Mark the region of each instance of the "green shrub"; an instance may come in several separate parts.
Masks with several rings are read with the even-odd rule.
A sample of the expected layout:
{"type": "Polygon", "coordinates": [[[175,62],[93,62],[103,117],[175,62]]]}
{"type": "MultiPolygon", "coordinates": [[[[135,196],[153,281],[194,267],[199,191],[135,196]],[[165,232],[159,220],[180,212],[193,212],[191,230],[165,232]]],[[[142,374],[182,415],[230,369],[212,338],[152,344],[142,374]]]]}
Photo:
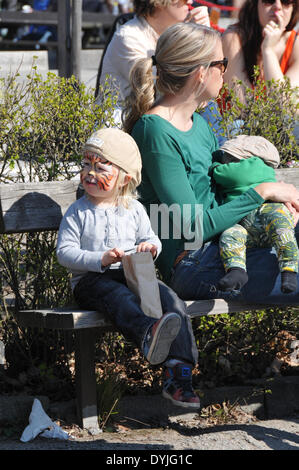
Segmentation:
{"type": "Polygon", "coordinates": [[[70,78],[59,77],[49,72],[45,80],[41,76],[34,65],[25,82],[20,82],[18,75],[0,79],[0,182],[19,181],[47,181],[73,178],[77,163],[81,160],[81,146],[94,129],[114,124],[113,113],[117,98],[115,94],[110,92],[113,86],[108,82],[100,88],[101,105],[94,104],[93,90],[88,90],[84,84],[78,82],[74,76],[70,78]]]}
{"type": "Polygon", "coordinates": [[[299,309],[295,307],[279,309],[278,306],[258,311],[254,311],[231,314],[224,314],[211,317],[207,316],[193,320],[194,331],[199,351],[199,368],[201,372],[200,381],[205,382],[211,382],[215,385],[232,384],[242,384],[251,379],[256,379],[271,373],[271,365],[274,359],[279,357],[282,361],[281,373],[289,374],[292,370],[288,363],[288,356],[290,352],[290,344],[298,335],[299,309]]]}
{"type": "Polygon", "coordinates": [[[258,79],[259,71],[258,66],[255,69],[255,82],[253,88],[245,86],[241,81],[236,81],[235,87],[229,89],[226,84],[222,89],[220,99],[223,119],[220,123],[223,135],[227,138],[231,138],[236,135],[242,134],[263,136],[275,145],[281,157],[281,167],[288,166],[295,160],[299,160],[299,147],[294,137],[294,132],[295,116],[299,117],[298,88],[291,88],[289,79],[287,77],[281,81],[276,80],[263,81],[258,79]],[[244,88],[245,101],[239,99],[239,87],[244,88]]]}

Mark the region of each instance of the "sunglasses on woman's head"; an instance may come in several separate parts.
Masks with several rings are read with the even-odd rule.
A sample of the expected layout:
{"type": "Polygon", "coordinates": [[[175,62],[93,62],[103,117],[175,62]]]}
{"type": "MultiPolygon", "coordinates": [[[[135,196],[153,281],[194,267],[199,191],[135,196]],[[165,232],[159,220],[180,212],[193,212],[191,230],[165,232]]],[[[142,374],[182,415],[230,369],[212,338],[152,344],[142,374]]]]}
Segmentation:
{"type": "Polygon", "coordinates": [[[228,59],[226,58],[221,59],[223,60],[213,61],[210,63],[210,67],[212,67],[220,65],[221,67],[221,72],[224,73],[226,71],[228,63],[228,59]]]}
{"type": "MultiPolygon", "coordinates": [[[[290,6],[288,5],[294,4],[294,0],[280,0],[281,4],[285,6],[290,6]]],[[[277,1],[275,0],[261,0],[263,4],[272,5],[277,1]]]]}

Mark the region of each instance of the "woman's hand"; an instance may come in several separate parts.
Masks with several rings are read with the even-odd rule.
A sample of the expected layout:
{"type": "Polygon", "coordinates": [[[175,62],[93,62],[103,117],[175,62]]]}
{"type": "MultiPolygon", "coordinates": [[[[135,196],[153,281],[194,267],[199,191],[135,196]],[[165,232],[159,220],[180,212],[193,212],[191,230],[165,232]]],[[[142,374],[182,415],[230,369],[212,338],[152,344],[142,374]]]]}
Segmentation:
{"type": "Polygon", "coordinates": [[[109,250],[104,253],[102,257],[101,264],[104,268],[105,267],[114,263],[119,262],[120,262],[125,253],[124,251],[117,248],[113,248],[112,250],[109,250]]]}
{"type": "Polygon", "coordinates": [[[198,6],[200,7],[196,7],[189,11],[189,12],[186,19],[185,18],[185,22],[195,22],[195,23],[210,27],[210,20],[208,12],[208,8],[205,6],[198,6]]]}
{"type": "Polygon", "coordinates": [[[154,259],[155,255],[156,257],[157,251],[157,247],[154,245],[150,243],[146,242],[141,242],[137,247],[136,252],[151,252],[151,253],[154,259]]]}
{"type": "Polygon", "coordinates": [[[285,205],[291,213],[293,215],[294,223],[294,227],[296,226],[299,220],[299,212],[291,203],[287,202],[286,201],[285,205]]]}
{"type": "Polygon", "coordinates": [[[254,188],[263,199],[268,201],[286,203],[290,203],[293,208],[299,213],[299,192],[293,184],[285,183],[281,181],[280,182],[266,183],[262,183],[254,188]]]}
{"type": "Polygon", "coordinates": [[[276,13],[277,21],[278,22],[276,22],[272,20],[265,26],[262,33],[264,38],[262,42],[261,47],[263,51],[267,49],[272,49],[278,44],[285,29],[285,27],[283,24],[282,12],[278,12],[276,13]]]}

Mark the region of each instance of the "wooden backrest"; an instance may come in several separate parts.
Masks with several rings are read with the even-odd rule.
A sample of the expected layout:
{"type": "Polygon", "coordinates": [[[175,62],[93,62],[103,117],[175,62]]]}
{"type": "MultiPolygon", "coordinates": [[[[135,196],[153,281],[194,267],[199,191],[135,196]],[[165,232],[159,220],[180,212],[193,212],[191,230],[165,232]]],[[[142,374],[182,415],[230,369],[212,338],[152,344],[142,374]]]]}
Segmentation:
{"type": "Polygon", "coordinates": [[[47,230],[58,230],[61,219],[67,209],[76,199],[76,194],[78,187],[79,181],[70,180],[49,182],[0,184],[0,233],[8,233],[33,232],[47,230]]]}
{"type": "MultiPolygon", "coordinates": [[[[66,180],[64,181],[30,183],[22,183],[0,184],[0,233],[8,233],[31,232],[50,230],[58,230],[61,219],[68,207],[76,200],[79,180],[66,180]]],[[[290,169],[282,169],[276,170],[277,179],[294,184],[299,191],[299,168],[292,168],[290,169]]]]}

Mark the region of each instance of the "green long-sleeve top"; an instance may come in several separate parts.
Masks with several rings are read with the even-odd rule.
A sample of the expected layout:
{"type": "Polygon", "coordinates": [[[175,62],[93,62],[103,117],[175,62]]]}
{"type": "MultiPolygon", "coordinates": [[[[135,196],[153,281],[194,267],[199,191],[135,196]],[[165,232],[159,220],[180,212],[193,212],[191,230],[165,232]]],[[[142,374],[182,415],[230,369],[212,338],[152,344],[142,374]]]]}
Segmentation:
{"type": "Polygon", "coordinates": [[[230,201],[247,191],[250,188],[264,182],[276,182],[275,170],[269,166],[259,157],[252,157],[241,161],[223,164],[215,163],[212,165],[213,177],[216,183],[220,186],[220,190],[223,194],[225,203],[226,202],[230,201]]]}
{"type": "Polygon", "coordinates": [[[173,217],[171,211],[160,218],[156,228],[153,219],[157,206],[164,204],[169,207],[174,204],[180,209],[181,219],[181,228],[188,226],[193,233],[198,221],[196,205],[201,205],[203,212],[202,226],[203,242],[211,240],[223,231],[236,223],[254,209],[260,206],[265,200],[252,188],[230,202],[222,205],[216,193],[216,186],[209,174],[209,170],[212,164],[212,154],[218,147],[216,139],[206,121],[198,114],[194,112],[192,129],[185,132],[179,130],[166,120],[156,115],[145,115],[138,120],[133,129],[132,135],[139,147],[141,153],[143,166],[142,173],[142,182],[138,189],[141,197],[141,202],[145,205],[154,229],[160,237],[162,244],[162,252],[157,260],[157,264],[166,283],[169,279],[173,264],[178,254],[186,247],[185,243],[191,240],[183,233],[178,236],[176,230],[172,228],[173,217]],[[165,229],[166,217],[170,224],[169,235],[165,229]]]}

